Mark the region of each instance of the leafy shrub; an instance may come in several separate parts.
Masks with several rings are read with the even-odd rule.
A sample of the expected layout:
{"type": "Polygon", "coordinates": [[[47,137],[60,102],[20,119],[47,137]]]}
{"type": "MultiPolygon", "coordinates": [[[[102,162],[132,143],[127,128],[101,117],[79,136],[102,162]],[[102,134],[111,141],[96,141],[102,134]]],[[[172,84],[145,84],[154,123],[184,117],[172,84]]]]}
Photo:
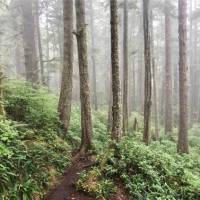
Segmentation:
{"type": "Polygon", "coordinates": [[[187,156],[180,156],[174,153],[172,142],[165,143],[160,145],[160,149],[157,142],[150,147],[147,147],[140,143],[135,142],[134,138],[126,138],[115,148],[115,152],[110,154],[107,160],[107,163],[102,170],[106,177],[114,178],[119,176],[124,183],[131,196],[135,199],[147,199],[151,200],[156,199],[168,200],[169,199],[173,200],[178,199],[186,200],[195,199],[200,199],[200,183],[199,179],[200,175],[199,167],[199,162],[197,162],[191,157],[187,156]],[[170,145],[172,150],[165,151],[170,145]]]}
{"type": "Polygon", "coordinates": [[[5,108],[6,112],[13,120],[23,122],[29,124],[34,127],[39,128],[43,128],[47,127],[52,128],[57,128],[59,124],[57,109],[57,99],[54,95],[49,93],[46,89],[40,88],[33,88],[30,84],[22,82],[14,81],[16,82],[9,82],[6,84],[5,91],[5,108]]]}
{"type": "Polygon", "coordinates": [[[104,151],[108,146],[111,140],[111,136],[110,135],[107,131],[107,114],[108,116],[107,110],[98,110],[93,112],[93,125],[94,137],[93,139],[96,149],[99,153],[104,151]]]}
{"type": "MultiPolygon", "coordinates": [[[[92,112],[93,124],[93,141],[97,152],[102,152],[108,145],[110,141],[110,136],[107,132],[107,111],[105,110],[97,110],[99,111],[94,111],[92,112]]],[[[79,146],[81,139],[81,127],[80,108],[73,106],[72,108],[70,124],[69,130],[67,135],[67,139],[72,142],[73,146],[74,147],[75,147],[79,146]]]]}
{"type": "Polygon", "coordinates": [[[111,180],[107,179],[102,179],[102,176],[100,170],[97,168],[93,168],[93,169],[87,172],[85,171],[81,173],[80,178],[77,183],[76,185],[79,190],[82,190],[96,197],[97,198],[104,199],[108,199],[113,192],[115,192],[115,188],[114,184],[111,180]]]}
{"type": "Polygon", "coordinates": [[[129,120],[129,131],[130,133],[133,132],[133,128],[135,120],[136,119],[137,119],[138,127],[137,126],[138,130],[136,131],[141,131],[142,133],[143,127],[143,117],[140,113],[134,112],[132,112],[130,117],[129,120]]]}
{"type": "Polygon", "coordinates": [[[41,196],[44,191],[47,190],[53,179],[62,173],[69,164],[70,155],[69,157],[70,146],[58,136],[58,131],[60,131],[57,109],[57,98],[46,90],[42,88],[32,88],[32,86],[27,83],[21,82],[8,82],[5,88],[5,108],[8,115],[12,120],[0,119],[0,199],[7,200],[14,199],[28,200],[33,199],[37,196],[41,196]]]}
{"type": "Polygon", "coordinates": [[[62,173],[65,168],[69,165],[69,152],[70,148],[67,143],[62,140],[57,136],[55,132],[51,130],[45,132],[38,130],[31,130],[15,122],[4,119],[0,121],[0,199],[8,200],[13,199],[19,199],[23,200],[34,199],[35,194],[39,195],[46,190],[51,182],[52,176],[57,176],[62,173]]]}
{"type": "Polygon", "coordinates": [[[197,124],[195,124],[189,131],[189,142],[191,147],[196,147],[200,148],[200,126],[197,124]]]}

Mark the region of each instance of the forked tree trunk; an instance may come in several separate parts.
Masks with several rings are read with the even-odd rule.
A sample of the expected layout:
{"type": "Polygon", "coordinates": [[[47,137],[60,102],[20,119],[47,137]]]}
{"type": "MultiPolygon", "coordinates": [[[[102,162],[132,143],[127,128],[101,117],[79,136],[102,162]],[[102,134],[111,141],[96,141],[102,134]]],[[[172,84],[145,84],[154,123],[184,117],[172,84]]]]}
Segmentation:
{"type": "Polygon", "coordinates": [[[112,112],[112,136],[113,140],[119,141],[120,140],[122,135],[121,122],[121,114],[120,97],[121,99],[120,90],[120,84],[119,65],[119,56],[118,41],[119,43],[118,36],[118,15],[117,0],[110,0],[110,4],[111,22],[111,50],[112,70],[112,93],[113,97],[112,112]]]}
{"type": "Polygon", "coordinates": [[[127,134],[128,126],[128,9],[127,0],[124,0],[124,22],[123,29],[124,27],[123,36],[123,135],[125,135],[127,134]]]}
{"type": "Polygon", "coordinates": [[[66,134],[67,133],[70,121],[71,109],[72,94],[73,72],[73,32],[72,34],[73,28],[73,0],[63,0],[63,6],[64,36],[64,49],[63,62],[63,66],[62,77],[60,94],[59,105],[58,109],[59,113],[60,119],[64,127],[65,133],[66,134]]]}
{"type": "Polygon", "coordinates": [[[179,129],[178,142],[177,151],[182,154],[185,153],[189,153],[188,136],[188,114],[189,116],[188,109],[188,75],[187,54],[187,0],[179,0],[178,8],[179,12],[179,129]]]}
{"type": "Polygon", "coordinates": [[[165,134],[167,134],[171,135],[173,127],[173,113],[172,109],[173,105],[172,98],[173,100],[172,93],[172,73],[171,54],[171,28],[170,9],[170,2],[169,0],[165,0],[165,134]]]}
{"type": "Polygon", "coordinates": [[[87,48],[86,33],[85,12],[85,1],[83,0],[76,0],[76,14],[77,32],[75,33],[77,37],[78,53],[79,66],[80,86],[80,90],[81,110],[81,127],[82,131],[81,146],[80,150],[81,154],[86,152],[92,148],[92,124],[90,99],[89,78],[88,67],[87,48]]]}
{"type": "Polygon", "coordinates": [[[36,58],[35,36],[34,33],[35,33],[34,26],[33,6],[33,0],[23,0],[21,1],[22,5],[23,31],[23,38],[24,50],[25,62],[26,76],[26,80],[31,82],[35,84],[37,84],[39,80],[37,63],[36,58]]]}
{"type": "Polygon", "coordinates": [[[151,44],[150,39],[149,18],[149,0],[143,0],[143,17],[144,35],[144,47],[145,65],[145,91],[144,110],[144,127],[143,140],[147,146],[150,142],[150,125],[151,107],[151,95],[152,91],[151,74],[151,57],[150,48],[151,44]]]}

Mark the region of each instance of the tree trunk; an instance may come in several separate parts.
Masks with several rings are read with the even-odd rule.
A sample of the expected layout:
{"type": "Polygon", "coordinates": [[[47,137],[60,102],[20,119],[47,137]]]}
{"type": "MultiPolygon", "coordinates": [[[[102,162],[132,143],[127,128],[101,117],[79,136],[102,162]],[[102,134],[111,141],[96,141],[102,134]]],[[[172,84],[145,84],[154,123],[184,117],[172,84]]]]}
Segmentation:
{"type": "Polygon", "coordinates": [[[35,24],[37,36],[37,44],[39,57],[40,71],[41,81],[42,85],[44,83],[43,79],[44,75],[44,68],[43,57],[43,53],[41,39],[40,21],[39,4],[39,0],[35,0],[35,24]]]}
{"type": "Polygon", "coordinates": [[[120,97],[121,99],[120,90],[120,83],[119,64],[119,52],[118,41],[119,43],[118,34],[118,15],[117,0],[110,0],[110,4],[111,22],[111,50],[112,70],[112,92],[113,96],[112,115],[112,121],[113,119],[112,128],[112,138],[117,141],[119,141],[122,135],[121,122],[121,114],[120,97]]]}
{"type": "MultiPolygon", "coordinates": [[[[111,68],[109,68],[110,74],[109,79],[108,77],[110,87],[109,88],[108,106],[108,116],[107,131],[110,133],[112,130],[112,120],[113,122],[112,117],[112,109],[113,101],[112,86],[112,72],[111,68]]],[[[107,89],[108,85],[107,84],[105,89],[107,89]]]]}
{"type": "Polygon", "coordinates": [[[189,63],[190,69],[189,67],[190,71],[190,96],[189,101],[190,101],[189,105],[190,103],[190,107],[189,114],[190,112],[189,122],[189,126],[192,127],[193,125],[193,89],[192,87],[194,78],[193,80],[193,68],[194,52],[194,48],[193,31],[193,18],[192,16],[193,12],[192,8],[193,10],[193,0],[190,0],[190,7],[189,11],[190,10],[189,14],[190,18],[189,16],[190,30],[189,31],[190,36],[189,45],[190,49],[190,53],[189,57],[190,55],[189,63]]]}
{"type": "Polygon", "coordinates": [[[49,6],[47,1],[45,4],[45,9],[46,13],[45,18],[46,22],[45,20],[45,24],[46,40],[46,61],[47,59],[46,66],[45,82],[45,84],[48,88],[49,90],[50,88],[50,71],[49,67],[50,51],[50,46],[49,42],[50,38],[49,29],[49,6]]]}
{"type": "Polygon", "coordinates": [[[153,90],[153,95],[154,111],[154,116],[155,120],[154,118],[155,128],[155,139],[158,140],[160,136],[159,133],[159,125],[158,114],[158,110],[157,93],[157,84],[156,79],[157,81],[156,70],[155,56],[154,41],[154,32],[153,19],[154,21],[153,9],[151,12],[151,45],[152,61],[152,74],[153,90]]]}
{"type": "Polygon", "coordinates": [[[124,22],[123,29],[124,27],[123,36],[123,135],[125,135],[127,134],[128,126],[128,9],[127,0],[124,0],[124,22]]]}
{"type": "Polygon", "coordinates": [[[37,64],[36,57],[35,37],[34,32],[34,26],[33,7],[33,0],[22,0],[22,5],[23,25],[23,38],[24,50],[25,62],[26,76],[26,80],[31,82],[35,84],[37,84],[39,80],[37,64]]]}
{"type": "Polygon", "coordinates": [[[135,67],[135,63],[134,59],[136,58],[133,58],[132,71],[130,77],[130,84],[129,88],[132,88],[130,89],[129,90],[130,94],[130,98],[129,98],[130,100],[129,105],[130,113],[136,110],[136,76],[135,67]]]}
{"type": "Polygon", "coordinates": [[[171,28],[170,9],[170,4],[169,0],[165,0],[165,134],[167,134],[171,135],[173,127],[173,108],[172,86],[172,73],[171,54],[171,28]]]}
{"type": "Polygon", "coordinates": [[[15,57],[16,73],[16,77],[17,79],[21,79],[24,75],[25,73],[24,64],[22,60],[23,56],[24,56],[23,51],[23,49],[21,43],[20,43],[21,41],[19,37],[18,39],[19,41],[16,42],[15,53],[15,57]]]}
{"type": "Polygon", "coordinates": [[[144,128],[143,139],[146,145],[149,145],[150,141],[150,125],[151,107],[151,95],[152,89],[151,84],[151,54],[150,45],[151,47],[150,38],[149,19],[149,0],[143,0],[143,17],[144,35],[144,48],[145,66],[145,91],[144,110],[144,128]]]}
{"type": "Polygon", "coordinates": [[[112,106],[113,102],[112,104],[113,99],[112,96],[113,98],[112,91],[112,85],[110,84],[109,94],[109,98],[108,113],[108,120],[107,131],[110,132],[111,132],[112,128],[112,120],[113,122],[112,117],[112,106]]]}
{"type": "Polygon", "coordinates": [[[188,75],[187,54],[187,0],[179,0],[178,8],[179,12],[179,130],[178,141],[178,145],[177,149],[179,153],[189,153],[188,136],[188,84],[188,75]]]}
{"type": "Polygon", "coordinates": [[[2,71],[1,73],[1,68],[0,71],[0,117],[4,116],[5,114],[5,112],[3,102],[3,81],[4,77],[2,71]]]}
{"type": "MultiPolygon", "coordinates": [[[[139,30],[137,36],[139,39],[139,45],[138,60],[138,75],[137,79],[138,91],[138,98],[137,102],[138,108],[138,112],[141,114],[143,114],[144,110],[144,84],[140,84],[143,83],[145,79],[144,78],[145,71],[144,62],[144,38],[140,35],[143,34],[144,34],[143,25],[143,13],[139,13],[139,30]]],[[[142,6],[143,2],[141,0],[140,5],[140,6],[142,10],[142,6]]]]}
{"type": "Polygon", "coordinates": [[[77,35],[78,54],[79,66],[80,86],[80,90],[81,110],[81,115],[82,135],[80,153],[84,153],[91,149],[92,147],[92,123],[91,112],[90,97],[89,80],[88,67],[87,50],[86,33],[85,12],[85,1],[83,0],[76,0],[76,16],[77,30],[76,37],[77,35]]]}
{"type": "Polygon", "coordinates": [[[152,70],[153,86],[153,90],[154,104],[155,120],[155,137],[157,141],[160,138],[159,131],[158,114],[158,109],[157,96],[157,92],[156,77],[156,71],[155,60],[153,57],[152,62],[152,70]]]}
{"type": "Polygon", "coordinates": [[[95,47],[94,30],[94,22],[93,5],[93,1],[90,1],[90,14],[91,30],[91,36],[92,42],[91,40],[92,44],[91,43],[92,47],[92,53],[91,51],[92,64],[93,74],[92,78],[93,92],[93,103],[95,110],[98,110],[97,92],[96,73],[96,69],[95,54],[95,47]]]}
{"type": "MultiPolygon", "coordinates": [[[[193,121],[197,123],[198,121],[199,102],[199,93],[200,83],[199,76],[200,76],[199,72],[200,72],[199,68],[198,51],[198,39],[199,41],[198,34],[198,19],[195,19],[194,22],[194,34],[193,39],[194,37],[194,43],[193,47],[194,51],[194,57],[193,59],[194,61],[191,72],[192,76],[192,88],[191,86],[192,94],[192,99],[193,97],[192,106],[192,113],[193,113],[192,117],[193,121]]],[[[195,11],[197,8],[198,10],[198,4],[196,0],[194,2],[195,11]]]]}
{"type": "Polygon", "coordinates": [[[71,110],[72,93],[73,75],[73,32],[72,34],[73,28],[73,0],[63,0],[63,14],[64,34],[64,46],[63,65],[62,78],[61,85],[60,96],[58,108],[60,119],[64,127],[65,133],[66,134],[68,130],[70,120],[71,110]]]}
{"type": "Polygon", "coordinates": [[[39,60],[40,66],[41,80],[42,84],[45,84],[44,73],[44,69],[43,56],[43,52],[41,40],[41,35],[40,24],[40,20],[39,5],[39,0],[36,0],[35,3],[36,17],[36,21],[37,37],[38,46],[39,60]]]}
{"type": "MultiPolygon", "coordinates": [[[[138,75],[137,82],[139,83],[143,83],[144,81],[144,62],[143,53],[144,55],[142,48],[140,52],[139,51],[138,66],[138,75]]],[[[144,111],[144,84],[138,84],[138,103],[137,101],[139,109],[138,110],[141,115],[144,111]]],[[[143,46],[143,42],[139,45],[142,46],[143,46]]]]}

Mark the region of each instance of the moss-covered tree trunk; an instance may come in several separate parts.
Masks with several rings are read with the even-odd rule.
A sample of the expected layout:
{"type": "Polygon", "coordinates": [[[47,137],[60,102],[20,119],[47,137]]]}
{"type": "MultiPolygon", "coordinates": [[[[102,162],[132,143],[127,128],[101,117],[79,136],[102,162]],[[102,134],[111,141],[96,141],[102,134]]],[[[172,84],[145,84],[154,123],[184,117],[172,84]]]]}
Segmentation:
{"type": "Polygon", "coordinates": [[[188,134],[188,124],[189,108],[188,104],[189,100],[188,91],[188,74],[187,53],[187,0],[179,0],[178,8],[179,12],[179,128],[178,141],[178,145],[177,149],[179,153],[189,153],[188,134]]]}
{"type": "Polygon", "coordinates": [[[145,88],[144,111],[144,126],[143,139],[146,145],[148,145],[150,142],[150,125],[151,107],[151,96],[152,91],[151,72],[151,52],[150,48],[151,44],[150,39],[149,18],[149,0],[143,0],[143,17],[144,35],[144,48],[145,66],[145,88]]]}
{"type": "Polygon", "coordinates": [[[80,150],[81,154],[86,152],[92,148],[92,128],[91,107],[90,97],[89,80],[88,66],[87,49],[87,44],[85,16],[85,1],[83,0],[76,0],[76,13],[77,33],[76,31],[78,50],[79,69],[80,83],[80,90],[81,110],[81,125],[82,131],[81,146],[80,150]]]}
{"type": "Polygon", "coordinates": [[[120,102],[121,104],[120,85],[119,65],[119,61],[118,38],[118,17],[117,0],[110,0],[110,4],[111,22],[111,50],[112,70],[112,93],[113,97],[112,106],[112,138],[117,141],[119,141],[122,135],[121,120],[121,107],[120,102]]]}
{"type": "Polygon", "coordinates": [[[58,108],[60,119],[64,127],[65,133],[66,134],[68,130],[70,120],[71,110],[72,90],[73,78],[73,27],[73,0],[63,0],[63,14],[64,34],[64,47],[63,64],[62,77],[59,104],[58,108]]]}

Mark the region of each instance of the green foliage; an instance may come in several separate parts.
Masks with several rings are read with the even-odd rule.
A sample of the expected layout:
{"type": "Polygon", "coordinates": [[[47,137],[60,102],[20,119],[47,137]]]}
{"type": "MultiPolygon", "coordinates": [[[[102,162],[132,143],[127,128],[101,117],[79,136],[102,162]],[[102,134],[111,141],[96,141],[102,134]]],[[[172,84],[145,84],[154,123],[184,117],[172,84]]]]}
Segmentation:
{"type": "MultiPolygon", "coordinates": [[[[102,152],[108,145],[111,140],[111,138],[109,134],[107,132],[107,111],[105,110],[100,110],[98,111],[94,111],[92,112],[93,126],[93,142],[97,151],[98,152],[102,152]]],[[[81,128],[80,123],[81,125],[80,118],[80,109],[77,107],[72,107],[71,120],[69,130],[67,135],[67,139],[72,143],[74,148],[79,146],[81,139],[81,128]]]]}
{"type": "Polygon", "coordinates": [[[91,195],[95,196],[96,198],[105,199],[109,199],[110,196],[116,189],[113,182],[111,180],[102,178],[102,176],[101,171],[97,168],[93,168],[93,169],[87,172],[85,171],[81,173],[80,178],[77,183],[76,185],[78,189],[88,193],[91,195]]]}
{"type": "Polygon", "coordinates": [[[189,142],[191,147],[196,147],[197,149],[197,146],[200,150],[200,126],[197,124],[195,124],[189,131],[189,142]]]}
{"type": "MultiPolygon", "coordinates": [[[[144,146],[140,141],[142,136],[143,125],[143,117],[137,113],[132,113],[130,120],[130,125],[129,129],[131,134],[119,144],[115,144],[115,149],[108,149],[111,140],[110,136],[107,132],[107,110],[101,110],[92,112],[93,124],[93,141],[98,154],[100,154],[97,166],[88,172],[83,172],[77,184],[78,188],[87,192],[97,197],[108,199],[110,194],[115,191],[114,182],[116,178],[123,182],[127,190],[134,199],[143,200],[175,200],[179,199],[184,200],[200,199],[200,161],[199,157],[200,143],[200,127],[196,124],[189,132],[189,138],[192,154],[181,156],[176,153],[176,143],[164,136],[159,142],[154,142],[148,147],[144,146]],[[138,121],[138,129],[133,134],[133,122],[136,117],[138,121]]],[[[34,199],[35,195],[41,197],[42,193],[48,188],[55,176],[60,175],[65,167],[69,165],[69,154],[70,146],[63,140],[59,136],[62,132],[58,118],[57,107],[57,98],[52,94],[42,88],[32,88],[29,84],[21,82],[8,82],[5,88],[5,108],[9,119],[0,118],[0,199],[7,200],[19,200],[34,199]]],[[[67,138],[71,143],[73,148],[77,148],[80,143],[81,128],[80,124],[80,109],[77,107],[72,107],[71,120],[69,131],[67,138]]],[[[176,141],[177,130],[174,130],[173,140],[176,141]]]]}
{"type": "Polygon", "coordinates": [[[136,142],[134,138],[125,138],[120,144],[120,145],[115,148],[115,152],[110,154],[109,158],[107,160],[107,165],[105,165],[103,169],[105,176],[111,178],[120,177],[130,194],[134,199],[149,200],[154,199],[171,200],[180,199],[185,200],[196,199],[200,199],[200,180],[199,182],[200,173],[199,168],[200,170],[199,160],[198,162],[191,157],[187,156],[180,156],[177,154],[175,152],[173,143],[169,141],[161,144],[157,143],[153,143],[151,147],[147,147],[140,143],[136,142]]]}
{"type": "Polygon", "coordinates": [[[18,82],[16,81],[14,82],[9,82],[6,84],[4,97],[5,95],[5,108],[6,112],[13,120],[26,123],[36,128],[42,128],[46,127],[50,128],[57,129],[59,123],[57,109],[57,99],[54,95],[49,93],[46,89],[40,88],[33,88],[30,84],[22,82],[18,82]]]}
{"type": "Polygon", "coordinates": [[[107,131],[107,117],[108,113],[107,110],[100,110],[93,112],[93,126],[94,136],[93,140],[95,145],[95,147],[98,152],[99,153],[104,151],[108,146],[111,140],[111,136],[110,135],[107,131]]]}
{"type": "Polygon", "coordinates": [[[42,88],[32,88],[29,84],[21,82],[7,82],[5,89],[5,109],[10,120],[1,118],[0,123],[0,199],[7,200],[27,200],[34,199],[36,195],[40,198],[44,191],[47,190],[50,185],[55,178],[62,173],[65,168],[69,165],[70,153],[70,146],[63,140],[59,137],[60,125],[57,112],[57,98],[52,94],[42,88]]]}
{"type": "Polygon", "coordinates": [[[69,164],[69,146],[64,142],[53,132],[40,133],[38,129],[37,132],[28,130],[25,132],[21,132],[18,130],[13,122],[6,120],[0,122],[0,190],[0,199],[14,199],[19,200],[33,199],[34,195],[38,194],[48,187],[51,181],[52,174],[52,170],[58,175],[63,172],[64,168],[69,164]],[[36,135],[32,138],[31,134],[36,135]]]}
{"type": "Polygon", "coordinates": [[[142,132],[143,130],[143,117],[140,113],[134,112],[132,112],[130,117],[129,120],[129,131],[130,133],[133,132],[133,128],[135,120],[136,119],[137,119],[138,127],[137,126],[138,130],[136,130],[142,132]]]}

